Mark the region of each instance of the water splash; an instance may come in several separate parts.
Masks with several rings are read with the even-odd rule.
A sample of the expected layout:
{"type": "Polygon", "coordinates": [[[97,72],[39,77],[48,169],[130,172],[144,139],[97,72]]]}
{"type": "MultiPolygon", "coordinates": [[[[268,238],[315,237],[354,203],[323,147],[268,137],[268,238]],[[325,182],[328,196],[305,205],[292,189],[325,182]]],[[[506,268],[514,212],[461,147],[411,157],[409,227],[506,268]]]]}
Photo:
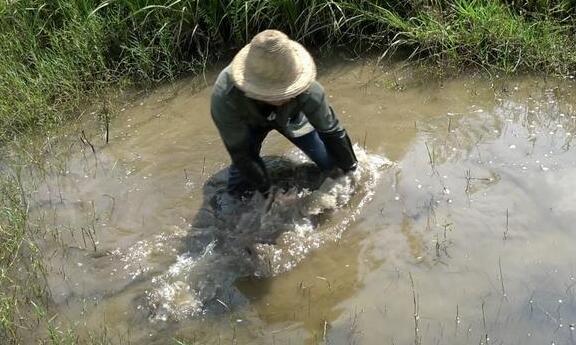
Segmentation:
{"type": "MultiPolygon", "coordinates": [[[[356,146],[359,165],[356,171],[339,177],[322,179],[319,187],[314,189],[300,187],[314,185],[315,180],[319,178],[319,174],[296,172],[306,160],[295,151],[291,153],[291,160],[281,159],[267,162],[272,180],[283,186],[266,199],[258,194],[247,200],[234,199],[217,187],[206,193],[207,206],[200,211],[190,231],[187,252],[179,256],[176,262],[164,273],[153,278],[153,289],[146,295],[153,320],[184,319],[197,316],[218,307],[228,309],[233,303],[230,296],[235,293],[233,285],[237,278],[249,276],[269,277],[291,270],[311,252],[327,242],[338,240],[364,206],[372,197],[383,167],[393,165],[384,157],[367,153],[356,146]]],[[[213,184],[222,186],[222,181],[213,184]]]]}

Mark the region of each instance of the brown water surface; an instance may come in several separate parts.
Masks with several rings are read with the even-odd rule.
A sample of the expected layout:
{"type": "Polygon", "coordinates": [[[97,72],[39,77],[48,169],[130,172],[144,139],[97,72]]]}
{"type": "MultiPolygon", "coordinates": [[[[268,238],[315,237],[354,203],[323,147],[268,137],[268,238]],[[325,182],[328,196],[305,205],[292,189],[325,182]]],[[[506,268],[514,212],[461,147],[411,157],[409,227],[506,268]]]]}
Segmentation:
{"type": "MultiPolygon", "coordinates": [[[[573,82],[532,77],[496,78],[465,77],[439,82],[420,70],[396,66],[376,67],[371,61],[328,66],[319,79],[353,140],[370,155],[388,158],[396,164],[373,169],[379,177],[362,204],[353,200],[350,207],[339,208],[321,229],[326,234],[317,246],[304,241],[306,249],[290,271],[259,278],[240,278],[228,299],[218,301],[222,309],[179,318],[165,311],[177,305],[193,307],[185,297],[186,284],[174,283],[159,291],[160,281],[186,262],[191,226],[199,221],[199,209],[207,204],[205,189],[208,181],[228,166],[228,158],[209,116],[210,86],[196,92],[190,80],[169,85],[127,104],[110,126],[110,142],[106,145],[101,137],[92,138],[96,153],[76,140],[71,142],[72,158],[52,163],[36,189],[33,215],[49,229],[41,243],[48,270],[48,281],[59,323],[76,328],[83,336],[106,329],[114,342],[148,344],[188,343],[197,344],[572,344],[576,319],[575,282],[576,156],[570,145],[576,127],[573,82]],[[339,226],[343,231],[329,232],[331,226],[339,226]]],[[[292,151],[288,141],[273,133],[264,144],[264,155],[284,155],[292,151]]]]}

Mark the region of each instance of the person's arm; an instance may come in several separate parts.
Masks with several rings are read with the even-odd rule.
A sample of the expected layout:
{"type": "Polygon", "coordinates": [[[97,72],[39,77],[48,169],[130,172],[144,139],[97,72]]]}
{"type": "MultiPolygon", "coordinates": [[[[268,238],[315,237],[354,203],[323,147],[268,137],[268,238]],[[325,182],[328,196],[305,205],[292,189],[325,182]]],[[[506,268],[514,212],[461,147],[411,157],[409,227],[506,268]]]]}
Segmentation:
{"type": "Polygon", "coordinates": [[[357,160],[349,137],[346,131],[340,124],[333,110],[327,101],[324,90],[318,82],[314,82],[306,92],[308,96],[304,105],[304,112],[312,125],[318,132],[328,151],[334,160],[336,165],[345,172],[355,170],[357,166],[357,160]]]}
{"type": "Polygon", "coordinates": [[[213,94],[211,101],[211,112],[212,118],[219,132],[221,138],[230,156],[233,163],[239,170],[242,175],[261,192],[266,192],[270,187],[270,182],[263,162],[250,154],[250,134],[248,126],[238,115],[236,109],[227,103],[223,97],[217,94],[213,94]]]}

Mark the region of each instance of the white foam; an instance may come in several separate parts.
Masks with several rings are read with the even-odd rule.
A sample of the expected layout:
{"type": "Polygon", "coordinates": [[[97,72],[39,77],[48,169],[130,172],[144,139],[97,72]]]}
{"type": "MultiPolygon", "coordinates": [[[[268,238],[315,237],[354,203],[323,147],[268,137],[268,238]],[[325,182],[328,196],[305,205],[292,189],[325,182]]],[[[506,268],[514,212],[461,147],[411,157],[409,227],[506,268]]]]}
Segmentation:
{"type": "MultiPolygon", "coordinates": [[[[243,275],[274,276],[292,269],[314,250],[329,241],[335,241],[339,239],[367,202],[371,200],[381,175],[383,167],[393,165],[391,161],[378,155],[368,154],[356,145],[355,149],[359,163],[357,169],[353,172],[333,179],[327,178],[317,190],[290,190],[286,192],[277,192],[272,203],[257,196],[243,205],[241,212],[224,212],[224,229],[214,229],[214,232],[223,231],[222,237],[210,243],[201,254],[187,253],[178,257],[165,273],[153,279],[153,289],[147,296],[154,320],[181,319],[190,318],[202,313],[206,300],[214,297],[218,288],[231,289],[235,279],[243,275]],[[336,219],[336,223],[326,224],[316,221],[318,217],[333,213],[331,218],[336,219]],[[259,239],[273,237],[278,234],[279,238],[275,244],[258,243],[259,239]]],[[[290,154],[301,162],[307,159],[295,150],[290,154]]]]}

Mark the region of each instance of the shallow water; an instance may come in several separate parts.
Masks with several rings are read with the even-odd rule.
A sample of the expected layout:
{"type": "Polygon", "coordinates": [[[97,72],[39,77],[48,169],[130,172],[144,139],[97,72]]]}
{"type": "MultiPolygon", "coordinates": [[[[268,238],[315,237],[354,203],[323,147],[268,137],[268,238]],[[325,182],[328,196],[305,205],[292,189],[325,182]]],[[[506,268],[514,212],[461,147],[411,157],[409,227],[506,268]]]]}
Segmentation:
{"type": "MultiPolygon", "coordinates": [[[[328,344],[572,344],[576,318],[574,245],[576,155],[570,145],[576,126],[573,83],[569,80],[549,80],[533,77],[487,79],[473,76],[438,82],[420,70],[390,66],[378,69],[369,61],[324,67],[320,79],[363,159],[361,175],[336,181],[324,191],[345,199],[326,203],[319,217],[308,206],[324,197],[300,191],[278,197],[272,206],[261,199],[250,201],[245,212],[231,216],[211,213],[229,160],[208,114],[209,86],[197,92],[190,80],[167,86],[119,107],[120,115],[111,124],[110,142],[105,145],[100,135],[92,139],[96,152],[74,139],[67,147],[74,153],[65,161],[51,162],[34,194],[33,215],[49,230],[42,241],[57,322],[75,326],[83,336],[105,329],[116,343],[168,344],[179,340],[191,343],[328,344]],[[258,244],[261,234],[274,237],[275,244],[258,244]],[[228,236],[226,230],[232,225],[236,236],[228,236]]],[[[263,155],[300,158],[284,139],[273,133],[264,144],[263,155]]]]}

